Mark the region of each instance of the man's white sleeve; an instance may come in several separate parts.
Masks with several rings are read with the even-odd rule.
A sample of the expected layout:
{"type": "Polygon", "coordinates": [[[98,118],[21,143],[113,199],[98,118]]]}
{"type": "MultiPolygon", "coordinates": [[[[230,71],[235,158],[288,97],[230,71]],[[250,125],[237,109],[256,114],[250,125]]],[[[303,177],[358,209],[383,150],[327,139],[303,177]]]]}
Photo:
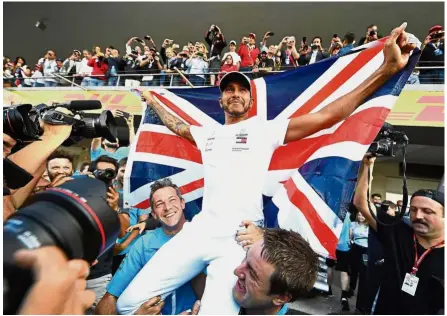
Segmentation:
{"type": "Polygon", "coordinates": [[[191,135],[192,135],[197,146],[200,151],[202,151],[202,150],[205,146],[206,133],[204,127],[192,126],[190,128],[191,135]]]}
{"type": "Polygon", "coordinates": [[[265,131],[268,138],[274,148],[277,148],[284,145],[285,135],[286,135],[290,119],[283,119],[279,120],[271,120],[266,122],[266,126],[265,131]]]}

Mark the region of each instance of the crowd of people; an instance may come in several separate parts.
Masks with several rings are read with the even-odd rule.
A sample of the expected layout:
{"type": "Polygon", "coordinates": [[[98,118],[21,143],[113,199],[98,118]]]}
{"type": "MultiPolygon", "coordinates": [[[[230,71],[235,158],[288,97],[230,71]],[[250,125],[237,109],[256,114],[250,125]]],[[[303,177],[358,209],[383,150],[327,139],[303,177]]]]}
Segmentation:
{"type": "MultiPolygon", "coordinates": [[[[87,263],[81,260],[67,261],[56,247],[46,247],[33,251],[22,251],[15,257],[17,264],[35,268],[39,276],[21,307],[20,313],[41,314],[74,313],[101,314],[196,314],[291,314],[288,304],[307,294],[315,284],[318,272],[318,257],[309,244],[300,234],[280,228],[264,228],[261,195],[263,180],[275,149],[290,142],[302,139],[342,121],[397,72],[404,68],[415,45],[406,42],[405,23],[392,31],[384,50],[384,63],[365,83],[316,112],[285,120],[266,121],[248,116],[253,102],[249,78],[240,72],[233,72],[214,78],[220,89],[220,102],[225,115],[225,125],[211,128],[187,125],[164,108],[148,90],[141,97],[171,132],[189,141],[201,151],[205,177],[203,210],[191,221],[187,221],[184,214],[185,202],[177,184],[167,177],[156,180],[148,193],[150,210],[124,207],[124,178],[130,148],[103,138],[92,139],[90,151],[90,161],[80,162],[78,169],[74,164],[74,158],[59,148],[70,135],[72,126],[65,124],[58,125],[42,122],[43,133],[40,139],[11,154],[17,142],[12,135],[4,134],[4,160],[25,170],[33,176],[26,185],[16,190],[8,188],[8,182],[4,183],[3,220],[7,219],[21,207],[33,193],[61,186],[81,175],[96,177],[99,171],[115,175],[107,187],[107,204],[119,217],[119,235],[114,245],[94,262],[87,263]],[[241,124],[251,139],[246,150],[232,150],[233,135],[241,124]],[[44,305],[38,298],[39,291],[48,298],[44,305]],[[52,274],[55,268],[59,272],[56,280],[52,274]],[[58,297],[52,301],[48,300],[53,295],[58,297]]],[[[412,195],[406,220],[397,221],[401,202],[381,201],[378,194],[368,197],[374,158],[367,154],[364,159],[353,201],[352,213],[347,215],[335,258],[328,258],[328,265],[341,271],[342,290],[341,303],[344,310],[359,281],[357,308],[361,313],[392,314],[435,314],[444,309],[444,195],[434,190],[418,190],[412,195]],[[374,237],[381,250],[371,245],[374,237]]],[[[240,56],[238,71],[253,67],[253,57],[257,57],[254,34],[250,34],[236,54],[235,46],[224,59],[229,64],[240,56]]],[[[195,45],[194,58],[186,60],[192,67],[188,78],[196,83],[203,79],[198,71],[207,53],[205,45],[195,45]]],[[[286,47],[279,58],[286,65],[298,63],[302,55],[294,47],[294,39],[286,38],[282,42],[286,47]]],[[[219,56],[225,46],[225,38],[218,27],[212,26],[207,34],[215,33],[210,42],[212,56],[219,56]]],[[[95,59],[85,61],[98,71],[109,69],[106,54],[120,53],[113,47],[103,56],[98,47],[95,59]]],[[[313,46],[322,47],[321,38],[316,37],[312,42],[308,64],[327,57],[318,49],[313,53],[313,46]]],[[[349,51],[354,36],[348,32],[343,45],[334,44],[333,52],[349,51]]],[[[134,141],[133,117],[115,111],[113,115],[123,117],[129,128],[130,144],[134,141]]],[[[154,57],[154,63],[160,65],[163,58],[149,49],[143,54],[154,57]]],[[[49,51],[43,64],[50,69],[53,64],[54,52],[49,51]]],[[[100,77],[84,77],[89,84],[99,85],[100,77]]],[[[268,47],[266,56],[277,54],[268,47]]],[[[208,61],[220,64],[220,57],[208,61]]],[[[268,66],[266,59],[261,56],[260,62],[268,66]]],[[[170,51],[164,44],[162,51],[170,51]]]]}
{"type": "MultiPolygon", "coordinates": [[[[55,50],[48,50],[36,64],[27,64],[24,57],[17,57],[14,61],[7,57],[3,58],[4,87],[41,87],[70,86],[74,83],[83,86],[124,86],[128,87],[143,86],[217,86],[224,73],[236,70],[247,73],[250,77],[254,78],[311,64],[327,58],[346,54],[355,47],[377,40],[382,37],[376,24],[368,26],[366,34],[357,41],[354,32],[348,32],[342,37],[335,33],[331,40],[324,43],[320,36],[314,36],[309,42],[305,36],[299,41],[293,36],[285,36],[276,46],[273,40],[274,32],[266,32],[260,42],[256,34],[250,33],[238,43],[234,39],[228,42],[221,29],[216,25],[212,25],[206,33],[203,42],[189,42],[181,48],[170,39],[165,39],[159,49],[151,37],[147,35],[142,39],[134,36],[126,43],[124,53],[112,45],[104,49],[96,45],[93,49],[73,50],[67,58],[57,56],[55,50]],[[228,51],[223,53],[228,46],[228,51]]],[[[408,83],[444,83],[444,31],[442,26],[434,25],[423,42],[425,48],[420,60],[420,66],[433,68],[422,68],[411,76],[408,83]]]]}

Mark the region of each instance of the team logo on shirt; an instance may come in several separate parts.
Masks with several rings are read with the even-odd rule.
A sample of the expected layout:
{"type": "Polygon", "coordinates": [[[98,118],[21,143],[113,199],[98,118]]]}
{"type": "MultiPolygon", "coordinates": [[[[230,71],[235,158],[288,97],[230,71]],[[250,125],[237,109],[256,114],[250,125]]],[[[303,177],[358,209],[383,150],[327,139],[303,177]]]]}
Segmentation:
{"type": "Polygon", "coordinates": [[[248,136],[248,134],[244,128],[243,130],[241,130],[239,134],[236,134],[236,144],[247,144],[248,136]]]}

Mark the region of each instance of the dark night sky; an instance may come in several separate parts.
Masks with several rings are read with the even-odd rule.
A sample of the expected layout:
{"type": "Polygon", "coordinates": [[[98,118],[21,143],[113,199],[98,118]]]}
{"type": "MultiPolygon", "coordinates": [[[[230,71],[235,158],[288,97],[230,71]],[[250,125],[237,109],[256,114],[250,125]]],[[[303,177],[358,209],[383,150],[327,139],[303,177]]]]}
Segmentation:
{"type": "Polygon", "coordinates": [[[236,2],[203,3],[171,2],[136,2],[128,3],[120,2],[70,3],[40,2],[5,2],[3,6],[4,25],[3,42],[4,55],[14,58],[19,55],[26,57],[29,65],[33,64],[50,48],[54,49],[59,57],[65,58],[72,49],[91,48],[95,45],[105,46],[112,45],[124,50],[125,42],[132,36],[151,35],[159,48],[163,39],[167,37],[175,40],[178,44],[183,45],[188,41],[202,41],[204,33],[212,23],[220,26],[228,41],[234,38],[239,44],[240,38],[254,31],[258,37],[258,43],[266,31],[274,31],[275,35],[269,43],[277,44],[284,36],[295,35],[298,40],[306,35],[309,41],[315,35],[322,35],[325,48],[334,33],[342,35],[348,31],[353,31],[359,40],[366,31],[366,26],[375,22],[379,27],[380,34],[387,35],[391,29],[405,21],[409,24],[407,30],[416,35],[422,42],[431,25],[439,24],[444,25],[444,2],[438,2],[385,2],[358,3],[354,2],[311,3],[307,2],[262,2],[258,3],[236,2]],[[42,17],[48,18],[48,28],[43,32],[33,25],[42,17]]]}

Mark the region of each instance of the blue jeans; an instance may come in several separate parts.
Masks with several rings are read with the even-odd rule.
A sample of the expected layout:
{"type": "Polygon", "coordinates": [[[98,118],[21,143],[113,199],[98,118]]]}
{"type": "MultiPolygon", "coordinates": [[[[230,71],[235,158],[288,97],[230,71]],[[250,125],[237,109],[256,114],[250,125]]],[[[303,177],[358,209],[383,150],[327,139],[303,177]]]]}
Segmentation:
{"type": "Polygon", "coordinates": [[[147,81],[143,81],[141,82],[141,86],[157,86],[157,80],[156,82],[155,77],[153,80],[147,81]]]}
{"type": "Polygon", "coordinates": [[[105,80],[101,80],[96,78],[85,77],[87,78],[84,78],[81,84],[81,86],[105,86],[106,83],[105,80]]]}
{"type": "Polygon", "coordinates": [[[190,75],[188,79],[191,83],[192,85],[197,86],[204,86],[205,84],[205,78],[200,77],[196,75],[190,75]]]}
{"type": "Polygon", "coordinates": [[[51,81],[45,81],[45,87],[53,87],[57,86],[57,82],[51,81]]]}
{"type": "Polygon", "coordinates": [[[45,84],[36,82],[33,84],[33,87],[45,87],[45,84]]]}
{"type": "Polygon", "coordinates": [[[110,78],[109,76],[108,82],[108,86],[117,86],[118,78],[117,76],[111,76],[110,78]]]}

